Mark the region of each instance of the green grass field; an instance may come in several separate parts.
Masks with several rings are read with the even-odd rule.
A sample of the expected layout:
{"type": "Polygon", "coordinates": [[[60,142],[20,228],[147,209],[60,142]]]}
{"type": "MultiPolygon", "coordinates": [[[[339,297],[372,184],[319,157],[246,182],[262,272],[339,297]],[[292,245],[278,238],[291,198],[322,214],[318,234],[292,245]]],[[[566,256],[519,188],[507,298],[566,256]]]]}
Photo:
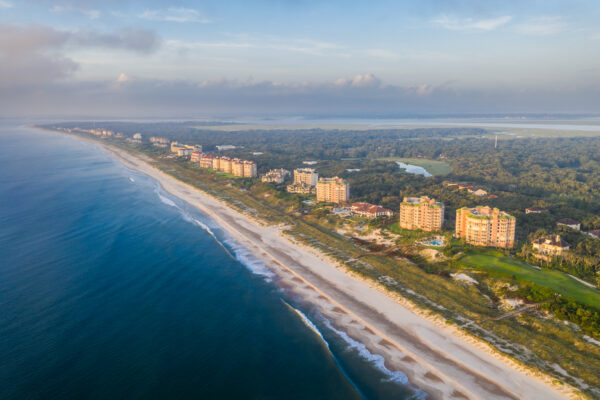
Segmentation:
{"type": "Polygon", "coordinates": [[[451,166],[447,163],[443,161],[432,160],[415,158],[408,158],[391,157],[387,158],[381,158],[377,160],[386,161],[394,161],[401,162],[414,165],[419,166],[423,168],[432,175],[437,176],[443,176],[448,175],[451,171],[451,166]]]}
{"type": "Polygon", "coordinates": [[[486,252],[484,253],[470,253],[460,259],[461,263],[468,267],[482,269],[489,272],[507,276],[514,276],[518,279],[534,283],[551,289],[563,295],[574,299],[589,306],[600,307],[600,291],[591,288],[580,283],[561,272],[547,269],[538,270],[523,262],[495,252],[486,252]]]}

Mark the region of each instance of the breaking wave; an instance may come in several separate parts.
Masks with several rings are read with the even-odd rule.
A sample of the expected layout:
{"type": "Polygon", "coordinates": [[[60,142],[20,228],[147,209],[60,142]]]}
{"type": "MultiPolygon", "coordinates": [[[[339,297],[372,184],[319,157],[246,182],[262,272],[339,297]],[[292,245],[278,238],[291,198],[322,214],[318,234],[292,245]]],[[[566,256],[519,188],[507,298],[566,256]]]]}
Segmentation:
{"type": "Polygon", "coordinates": [[[166,196],[158,184],[155,184],[154,191],[163,203],[177,209],[184,220],[201,228],[208,233],[227,254],[241,263],[248,268],[251,272],[264,278],[269,281],[276,276],[263,262],[252,255],[252,253],[243,246],[236,242],[233,238],[226,236],[221,240],[208,225],[200,220],[191,215],[188,211],[176,204],[176,202],[166,196]]]}
{"type": "Polygon", "coordinates": [[[409,383],[406,375],[399,371],[392,371],[386,367],[384,358],[380,355],[371,353],[365,345],[353,339],[345,332],[337,329],[327,320],[326,321],[327,327],[334,332],[344,340],[350,348],[356,350],[361,357],[371,363],[386,376],[388,381],[394,382],[399,384],[406,385],[409,383]]]}

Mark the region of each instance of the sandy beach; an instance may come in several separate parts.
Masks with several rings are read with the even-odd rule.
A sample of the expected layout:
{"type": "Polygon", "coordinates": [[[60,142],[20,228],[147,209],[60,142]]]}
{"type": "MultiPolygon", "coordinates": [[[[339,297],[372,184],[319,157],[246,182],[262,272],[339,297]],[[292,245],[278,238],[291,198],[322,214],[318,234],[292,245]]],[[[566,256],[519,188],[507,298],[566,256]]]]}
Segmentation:
{"type": "Polygon", "coordinates": [[[264,224],[231,208],[223,202],[162,172],[141,158],[94,140],[86,140],[104,149],[128,168],[141,172],[158,181],[165,191],[183,200],[209,216],[233,238],[264,263],[276,276],[274,282],[308,305],[315,307],[337,332],[363,344],[371,353],[383,356],[387,370],[405,372],[410,383],[428,394],[432,399],[548,399],[581,398],[569,385],[552,384],[552,378],[525,367],[502,355],[483,342],[451,326],[447,326],[440,317],[431,317],[397,294],[387,292],[383,286],[350,273],[342,266],[316,250],[295,242],[282,233],[282,229],[264,224]]]}

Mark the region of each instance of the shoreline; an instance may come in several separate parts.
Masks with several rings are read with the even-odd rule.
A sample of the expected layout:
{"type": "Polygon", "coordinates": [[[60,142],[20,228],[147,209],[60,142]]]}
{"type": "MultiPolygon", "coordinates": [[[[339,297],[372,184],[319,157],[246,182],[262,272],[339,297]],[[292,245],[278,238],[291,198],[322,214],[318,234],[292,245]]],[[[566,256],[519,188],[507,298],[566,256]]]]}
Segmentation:
{"type": "MultiPolygon", "coordinates": [[[[184,201],[207,215],[234,239],[265,264],[276,275],[275,284],[296,295],[304,302],[314,307],[338,330],[342,330],[351,338],[365,345],[371,353],[381,355],[385,360],[388,369],[402,371],[410,383],[427,392],[430,398],[482,399],[529,398],[579,398],[584,397],[567,384],[556,385],[552,377],[520,363],[494,349],[490,344],[454,326],[447,326],[442,316],[431,316],[428,310],[421,309],[407,299],[372,280],[359,276],[315,249],[300,243],[285,235],[280,227],[268,226],[255,218],[234,209],[223,201],[173,177],[151,165],[142,158],[110,145],[77,135],[63,134],[93,144],[102,149],[128,168],[144,174],[157,181],[166,192],[184,201]]],[[[36,128],[45,132],[64,133],[36,128]]]]}

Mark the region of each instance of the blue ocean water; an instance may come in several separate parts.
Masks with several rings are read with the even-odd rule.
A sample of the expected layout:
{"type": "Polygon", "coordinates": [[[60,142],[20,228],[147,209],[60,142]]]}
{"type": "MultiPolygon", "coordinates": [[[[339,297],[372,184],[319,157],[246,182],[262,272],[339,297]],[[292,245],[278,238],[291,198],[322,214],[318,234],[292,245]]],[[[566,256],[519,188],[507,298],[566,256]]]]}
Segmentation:
{"type": "Polygon", "coordinates": [[[0,399],[112,399],[153,398],[261,399],[308,399],[409,398],[415,392],[404,386],[404,374],[386,369],[382,359],[315,316],[314,310],[303,309],[269,280],[269,271],[202,214],[163,191],[156,182],[145,176],[127,169],[97,147],[69,137],[27,129],[8,123],[0,126],[0,399]]]}

